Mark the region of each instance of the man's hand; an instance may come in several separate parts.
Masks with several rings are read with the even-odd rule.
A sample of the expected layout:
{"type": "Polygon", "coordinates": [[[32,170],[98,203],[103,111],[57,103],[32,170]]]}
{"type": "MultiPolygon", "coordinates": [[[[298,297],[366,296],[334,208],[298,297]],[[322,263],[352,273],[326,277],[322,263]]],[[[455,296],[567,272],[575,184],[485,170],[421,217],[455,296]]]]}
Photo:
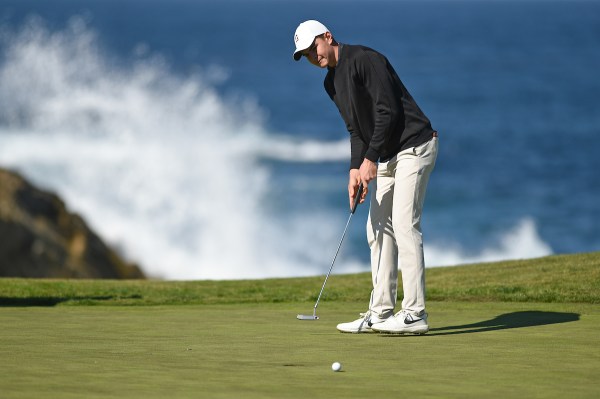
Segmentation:
{"type": "MultiPolygon", "coordinates": [[[[349,174],[349,178],[348,189],[349,197],[350,209],[353,209],[354,203],[354,199],[357,193],[359,186],[361,182],[359,169],[351,169],[349,174]]],[[[362,194],[360,199],[359,197],[359,204],[364,203],[365,199],[368,192],[368,186],[363,181],[363,189],[362,194]]]]}
{"type": "Polygon", "coordinates": [[[377,176],[377,164],[365,158],[362,163],[359,170],[360,179],[365,187],[369,184],[371,180],[375,179],[377,176]]]}

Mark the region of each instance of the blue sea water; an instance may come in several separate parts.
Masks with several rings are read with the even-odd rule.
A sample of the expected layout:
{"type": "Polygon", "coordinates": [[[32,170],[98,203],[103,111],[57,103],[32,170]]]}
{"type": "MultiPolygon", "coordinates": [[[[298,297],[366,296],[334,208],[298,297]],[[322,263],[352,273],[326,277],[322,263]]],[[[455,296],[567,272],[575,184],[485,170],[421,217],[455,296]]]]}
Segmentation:
{"type": "MultiPolygon", "coordinates": [[[[0,0],[0,166],[17,169],[37,183],[62,195],[70,208],[82,214],[99,233],[152,276],[170,279],[253,278],[320,274],[327,271],[348,215],[346,188],[349,150],[348,135],[336,109],[323,90],[324,71],[292,58],[294,29],[304,19],[321,19],[341,42],[367,45],[384,53],[440,134],[440,154],[430,181],[423,222],[427,266],[600,250],[600,78],[600,1],[489,1],[435,0],[421,1],[129,0],[0,0]]],[[[339,273],[369,270],[365,230],[367,206],[358,209],[335,269],[339,273]]]]}

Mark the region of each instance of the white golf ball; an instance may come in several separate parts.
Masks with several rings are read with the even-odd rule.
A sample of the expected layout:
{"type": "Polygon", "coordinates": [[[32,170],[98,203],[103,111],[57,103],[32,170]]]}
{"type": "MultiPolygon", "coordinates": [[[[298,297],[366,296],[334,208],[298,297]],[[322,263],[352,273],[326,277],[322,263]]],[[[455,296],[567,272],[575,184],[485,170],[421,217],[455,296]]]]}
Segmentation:
{"type": "Polygon", "coordinates": [[[332,367],[332,370],[336,372],[341,371],[342,367],[341,363],[337,362],[334,362],[331,367],[332,367]]]}

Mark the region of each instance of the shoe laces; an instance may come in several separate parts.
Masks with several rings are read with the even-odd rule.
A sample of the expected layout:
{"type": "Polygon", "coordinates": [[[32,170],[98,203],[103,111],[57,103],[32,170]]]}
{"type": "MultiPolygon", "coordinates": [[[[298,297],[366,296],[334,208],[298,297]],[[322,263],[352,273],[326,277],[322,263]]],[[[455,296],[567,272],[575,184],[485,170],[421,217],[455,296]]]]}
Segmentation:
{"type": "Polygon", "coordinates": [[[406,312],[408,311],[402,310],[398,312],[393,316],[399,318],[403,318],[407,316],[410,313],[406,312]]]}
{"type": "Polygon", "coordinates": [[[358,314],[361,316],[359,317],[365,320],[365,321],[369,321],[371,317],[371,312],[369,309],[369,311],[362,313],[358,314]]]}
{"type": "Polygon", "coordinates": [[[416,316],[405,310],[400,310],[402,311],[397,312],[394,316],[401,319],[401,320],[405,320],[406,317],[410,317],[412,321],[413,320],[423,319],[423,316],[416,316]]]}

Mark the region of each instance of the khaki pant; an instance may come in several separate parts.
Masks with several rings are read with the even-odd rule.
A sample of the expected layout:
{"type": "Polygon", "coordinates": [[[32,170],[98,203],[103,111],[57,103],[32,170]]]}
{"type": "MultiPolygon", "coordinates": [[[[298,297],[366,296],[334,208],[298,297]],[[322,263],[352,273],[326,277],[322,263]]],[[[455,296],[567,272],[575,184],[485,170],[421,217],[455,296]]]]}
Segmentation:
{"type": "Polygon", "coordinates": [[[431,140],[417,147],[406,149],[387,162],[379,163],[367,224],[367,237],[371,253],[371,259],[373,290],[371,294],[370,310],[381,317],[385,317],[393,313],[396,305],[399,266],[401,272],[403,291],[402,309],[418,316],[425,311],[425,271],[421,223],[421,217],[426,190],[430,174],[434,167],[438,149],[438,138],[434,136],[431,140]]]}

